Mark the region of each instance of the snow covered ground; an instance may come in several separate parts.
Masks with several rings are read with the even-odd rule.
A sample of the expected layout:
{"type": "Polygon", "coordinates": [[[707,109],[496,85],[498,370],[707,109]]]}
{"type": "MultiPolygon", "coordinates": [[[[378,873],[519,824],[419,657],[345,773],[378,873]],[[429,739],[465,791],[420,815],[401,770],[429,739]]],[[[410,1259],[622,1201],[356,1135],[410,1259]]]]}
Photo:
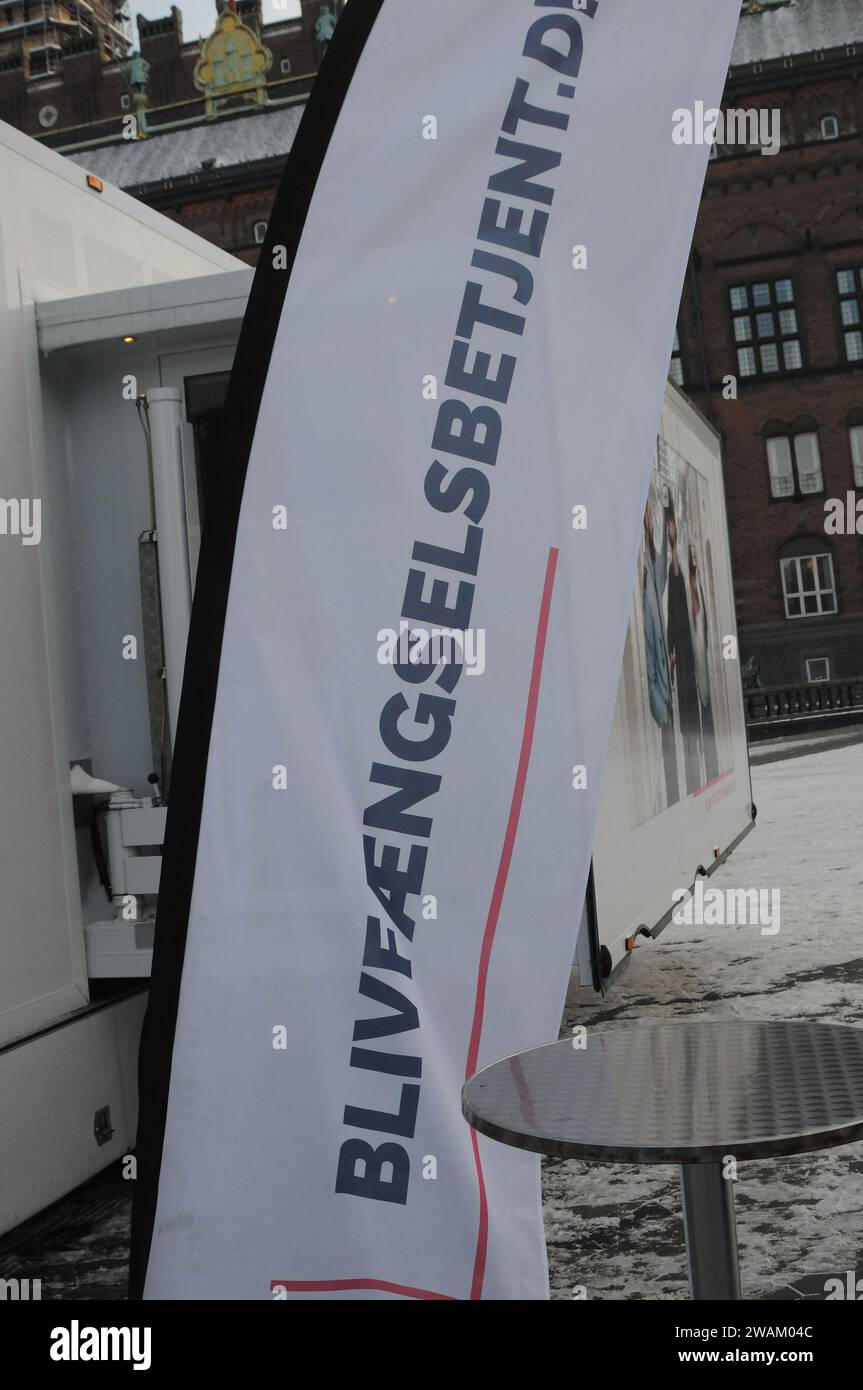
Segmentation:
{"type": "MultiPolygon", "coordinates": [[[[563,1030],[578,1022],[600,1029],[648,1019],[657,1021],[699,1015],[863,1023],[863,745],[858,744],[753,767],[753,790],[759,816],[754,830],[710,882],[717,887],[780,889],[781,931],[771,938],[752,926],[689,927],[670,925],[656,943],[644,945],[604,1002],[587,987],[570,990],[563,1030]]],[[[573,1161],[546,1160],[543,1169],[546,1225],[553,1299],[571,1298],[577,1285],[597,1299],[682,1299],[688,1296],[677,1168],[591,1165],[573,1161]]],[[[744,1298],[785,1297],[823,1294],[823,1278],[863,1267],[863,1143],[801,1157],[742,1164],[735,1192],[744,1298]]]]}
{"type": "MultiPolygon", "coordinates": [[[[698,1015],[829,1020],[863,1025],[863,743],[753,767],[754,794],[759,813],[756,828],[710,881],[717,886],[781,890],[781,931],[765,937],[755,927],[668,927],[658,942],[644,945],[604,1002],[588,988],[571,989],[563,1029],[577,1022],[602,1029],[644,1019],[663,1020],[698,1015]]],[[[684,1299],[688,1296],[677,1168],[610,1166],[549,1159],[544,1166],[545,1213],[553,1299],[572,1299],[574,1287],[583,1287],[590,1299],[684,1299]]],[[[824,1278],[863,1270],[863,1143],[822,1153],[766,1162],[742,1163],[735,1191],[744,1298],[824,1296],[824,1278]]],[[[43,1278],[43,1299],[114,1299],[125,1298],[130,1189],[115,1166],[0,1241],[0,1275],[43,1278]]]]}

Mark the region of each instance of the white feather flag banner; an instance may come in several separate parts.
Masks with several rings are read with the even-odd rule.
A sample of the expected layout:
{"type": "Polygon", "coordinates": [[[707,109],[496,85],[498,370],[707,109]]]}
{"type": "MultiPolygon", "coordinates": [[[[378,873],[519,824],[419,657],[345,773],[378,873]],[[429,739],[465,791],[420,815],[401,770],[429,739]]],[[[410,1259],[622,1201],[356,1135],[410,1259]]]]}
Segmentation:
{"type": "Polygon", "coordinates": [[[738,0],[351,0],[341,16],[285,172],[244,323],[226,409],[226,501],[204,532],[177,741],[145,1046],[131,1289],[140,1297],[175,1299],[536,1299],[548,1296],[538,1159],[479,1138],[461,1118],[460,1089],[467,1075],[500,1056],[556,1037],[579,921],[631,596],[637,546],[674,326],[708,153],[673,138],[679,110],[719,104],[739,11],[738,0]]]}

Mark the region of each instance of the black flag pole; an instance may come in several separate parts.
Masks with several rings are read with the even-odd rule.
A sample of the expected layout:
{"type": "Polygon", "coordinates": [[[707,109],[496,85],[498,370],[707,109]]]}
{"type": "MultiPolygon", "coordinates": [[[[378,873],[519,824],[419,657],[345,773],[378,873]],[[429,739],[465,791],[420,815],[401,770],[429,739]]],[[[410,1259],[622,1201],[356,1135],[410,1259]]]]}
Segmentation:
{"type": "Polygon", "coordinates": [[[129,1297],[135,1301],[143,1297],[156,1210],[171,1076],[172,1059],[223,634],[240,509],[257,419],[285,297],[319,175],[351,81],[385,0],[357,0],[340,11],[339,21],[326,51],[281,178],[249,298],[226,397],[221,455],[224,485],[208,511],[202,539],[187,647],[164,846],[149,1000],[143,1028],[139,1061],[139,1113],[136,1149],[137,1171],[132,1214],[129,1297]]]}

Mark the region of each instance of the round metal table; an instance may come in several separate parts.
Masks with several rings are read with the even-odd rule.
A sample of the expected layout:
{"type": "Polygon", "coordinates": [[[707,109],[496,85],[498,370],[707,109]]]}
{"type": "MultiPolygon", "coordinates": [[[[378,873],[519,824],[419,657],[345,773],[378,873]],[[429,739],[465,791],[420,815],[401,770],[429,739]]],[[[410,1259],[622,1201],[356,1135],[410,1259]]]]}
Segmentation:
{"type": "Polygon", "coordinates": [[[794,1155],[863,1140],[863,1028],[803,1022],[698,1019],[596,1032],[527,1050],[482,1069],[465,1084],[462,1094],[463,1115],[477,1131],[507,1144],[535,1152],[595,1162],[680,1165],[690,1287],[692,1299],[740,1299],[740,1290],[732,1181],[724,1177],[729,1161],[794,1155]]]}

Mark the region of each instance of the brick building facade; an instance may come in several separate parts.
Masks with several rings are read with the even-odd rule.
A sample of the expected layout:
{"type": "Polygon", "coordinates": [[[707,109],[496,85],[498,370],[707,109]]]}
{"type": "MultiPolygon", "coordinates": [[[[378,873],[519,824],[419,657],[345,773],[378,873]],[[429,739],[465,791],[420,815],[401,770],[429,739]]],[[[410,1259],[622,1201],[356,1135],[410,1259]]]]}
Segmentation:
{"type": "MultiPolygon", "coordinates": [[[[107,48],[100,31],[64,34],[50,73],[32,73],[25,52],[14,32],[6,36],[0,19],[0,118],[58,151],[240,257],[254,264],[284,162],[325,49],[321,19],[338,15],[345,0],[302,0],[299,17],[279,19],[284,0],[236,0],[232,11],[227,0],[215,0],[213,35],[184,43],[181,12],[175,5],[163,19],[137,18],[141,54],[107,48]],[[243,30],[232,35],[251,50],[250,33],[258,48],[251,56],[262,70],[259,91],[249,82],[230,83],[226,67],[237,55],[211,66],[209,84],[201,71],[207,45],[214,40],[227,13],[233,13],[243,30]]],[[[0,0],[0,11],[14,1],[0,0]]]]}
{"type": "MultiPolygon", "coordinates": [[[[863,676],[863,536],[825,533],[825,502],[863,491],[863,0],[744,0],[724,101],[725,108],[781,113],[781,149],[765,156],[757,144],[720,146],[709,166],[684,295],[672,373],[722,434],[742,656],[755,661],[763,686],[863,676]],[[731,375],[737,398],[727,400],[731,375]]],[[[154,21],[139,20],[141,55],[150,66],[142,86],[129,62],[110,55],[96,36],[65,39],[60,74],[33,78],[0,33],[0,116],[250,263],[255,262],[282,169],[323,52],[321,17],[342,8],[332,0],[302,0],[301,18],[265,24],[260,0],[236,0],[237,16],[269,56],[262,90],[204,92],[195,79],[206,42],[183,43],[180,11],[154,21]],[[122,122],[137,111],[143,126],[131,140],[122,122]]],[[[265,0],[268,18],[278,0],[265,0]]]]}
{"type": "MultiPolygon", "coordinates": [[[[25,0],[0,0],[0,8],[7,13],[0,20],[0,119],[64,152],[85,144],[93,147],[122,138],[122,118],[135,108],[128,61],[132,45],[127,33],[122,50],[117,29],[116,46],[108,49],[102,22],[80,31],[72,26],[53,35],[57,50],[51,73],[32,72],[24,39],[17,36],[20,25],[5,27],[2,20],[25,6],[25,0]]],[[[151,21],[137,15],[141,57],[149,64],[145,95],[150,132],[178,128],[178,122],[205,118],[204,100],[193,79],[203,41],[183,42],[181,10],[172,5],[169,15],[151,21]]],[[[315,23],[325,8],[332,10],[334,0],[302,0],[302,15],[294,19],[264,23],[262,0],[236,0],[236,15],[259,35],[274,59],[267,76],[267,96],[272,102],[307,93],[319,65],[323,47],[315,37],[315,23]]],[[[48,11],[74,9],[76,0],[56,7],[51,0],[35,0],[48,11]]],[[[266,0],[267,16],[279,14],[274,0],[266,0]]],[[[105,0],[95,7],[110,15],[115,7],[105,0]]],[[[215,25],[219,4],[214,2],[213,17],[215,25]]]]}
{"type": "Polygon", "coordinates": [[[756,661],[763,686],[863,675],[863,514],[859,534],[826,534],[825,503],[854,491],[863,500],[863,16],[859,0],[797,0],[797,4],[745,5],[723,106],[781,112],[781,150],[765,156],[757,146],[719,145],[710,164],[680,313],[679,354],[672,371],[723,436],[725,475],[742,655],[756,661]]]}

